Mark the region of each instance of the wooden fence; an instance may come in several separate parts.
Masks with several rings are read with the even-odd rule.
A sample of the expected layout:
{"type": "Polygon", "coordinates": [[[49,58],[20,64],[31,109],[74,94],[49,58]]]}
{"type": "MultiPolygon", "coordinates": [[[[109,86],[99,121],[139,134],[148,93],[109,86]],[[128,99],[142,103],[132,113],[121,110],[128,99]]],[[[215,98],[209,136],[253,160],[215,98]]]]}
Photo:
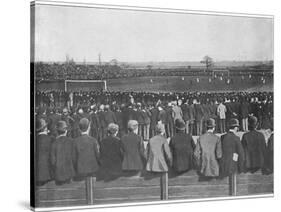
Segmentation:
{"type": "Polygon", "coordinates": [[[222,179],[213,179],[209,180],[201,179],[196,172],[193,170],[181,175],[174,175],[170,173],[158,174],[145,173],[143,176],[135,176],[129,177],[123,176],[113,180],[106,181],[97,179],[92,177],[80,182],[73,182],[59,186],[52,182],[36,188],[36,207],[78,206],[87,205],[122,203],[126,203],[164,200],[189,199],[233,196],[267,194],[273,193],[273,175],[262,175],[261,172],[251,173],[245,173],[222,179]]]}

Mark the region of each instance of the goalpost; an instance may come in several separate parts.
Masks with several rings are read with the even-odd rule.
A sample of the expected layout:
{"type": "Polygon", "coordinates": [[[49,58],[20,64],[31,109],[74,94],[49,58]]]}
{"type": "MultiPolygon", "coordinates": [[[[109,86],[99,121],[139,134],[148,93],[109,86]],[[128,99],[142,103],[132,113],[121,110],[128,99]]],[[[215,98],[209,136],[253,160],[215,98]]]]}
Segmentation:
{"type": "Polygon", "coordinates": [[[65,83],[64,88],[66,92],[71,91],[94,91],[107,90],[107,85],[106,80],[65,80],[65,83]]]}

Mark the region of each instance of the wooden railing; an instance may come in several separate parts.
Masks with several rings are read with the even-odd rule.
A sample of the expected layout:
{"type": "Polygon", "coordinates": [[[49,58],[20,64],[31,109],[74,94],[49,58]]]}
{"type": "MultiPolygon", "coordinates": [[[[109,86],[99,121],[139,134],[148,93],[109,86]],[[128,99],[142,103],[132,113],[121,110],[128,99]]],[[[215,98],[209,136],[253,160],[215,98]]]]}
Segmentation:
{"type": "Polygon", "coordinates": [[[166,200],[206,198],[215,197],[237,196],[244,195],[268,194],[273,193],[273,175],[262,175],[261,172],[241,174],[222,179],[201,180],[195,171],[192,170],[184,174],[176,176],[170,173],[156,174],[146,173],[139,177],[134,176],[130,177],[122,176],[116,179],[108,181],[100,180],[92,177],[80,182],[73,182],[59,186],[52,182],[36,188],[36,207],[47,207],[93,205],[115,203],[124,203],[166,200]]]}

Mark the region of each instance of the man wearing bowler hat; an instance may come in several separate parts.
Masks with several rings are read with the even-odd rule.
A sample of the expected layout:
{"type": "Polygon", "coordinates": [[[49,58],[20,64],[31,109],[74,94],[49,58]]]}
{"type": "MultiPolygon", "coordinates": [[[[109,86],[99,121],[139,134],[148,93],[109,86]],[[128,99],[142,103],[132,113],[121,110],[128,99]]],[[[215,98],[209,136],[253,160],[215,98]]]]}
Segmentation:
{"type": "Polygon", "coordinates": [[[46,183],[52,179],[51,169],[50,162],[50,157],[51,145],[53,141],[52,137],[48,135],[47,122],[42,118],[36,120],[36,133],[37,131],[36,140],[36,161],[35,159],[36,165],[36,184],[40,186],[46,183]]]}
{"type": "Polygon", "coordinates": [[[176,134],[171,139],[169,145],[172,153],[173,163],[172,168],[177,172],[182,172],[187,171],[193,168],[193,153],[195,146],[193,139],[191,135],[185,133],[186,127],[186,126],[183,120],[178,119],[177,118],[175,122],[176,134]]]}
{"type": "Polygon", "coordinates": [[[266,143],[264,135],[260,132],[259,133],[256,129],[258,122],[257,118],[254,116],[250,116],[248,121],[249,123],[249,132],[245,133],[242,138],[242,144],[244,148],[245,152],[245,168],[249,171],[254,172],[264,167],[265,158],[266,150],[266,143]]]}
{"type": "Polygon", "coordinates": [[[67,137],[68,127],[66,122],[64,121],[59,121],[57,124],[57,131],[58,135],[52,145],[51,150],[51,164],[53,169],[55,182],[60,185],[65,183],[69,183],[71,179],[74,175],[74,168],[72,160],[73,142],[72,138],[67,137]]]}
{"type": "Polygon", "coordinates": [[[86,118],[82,118],[79,122],[79,129],[81,133],[81,136],[77,137],[74,141],[73,156],[74,166],[76,170],[76,178],[79,179],[83,179],[88,176],[94,176],[94,175],[97,171],[99,167],[98,160],[99,162],[99,149],[97,140],[89,135],[90,129],[90,121],[86,118]]]}
{"type": "Polygon", "coordinates": [[[240,139],[236,134],[239,128],[239,122],[237,119],[233,118],[229,120],[229,131],[225,134],[221,136],[222,148],[222,157],[220,161],[220,173],[221,177],[233,176],[233,174],[238,173],[243,171],[244,153],[243,148],[241,144],[240,139]]]}
{"type": "Polygon", "coordinates": [[[215,177],[219,176],[219,166],[218,159],[220,159],[222,155],[222,153],[220,137],[214,134],[215,126],[215,120],[211,118],[206,121],[207,127],[207,132],[199,137],[196,146],[194,154],[197,162],[197,165],[201,174],[206,177],[215,177]]]}

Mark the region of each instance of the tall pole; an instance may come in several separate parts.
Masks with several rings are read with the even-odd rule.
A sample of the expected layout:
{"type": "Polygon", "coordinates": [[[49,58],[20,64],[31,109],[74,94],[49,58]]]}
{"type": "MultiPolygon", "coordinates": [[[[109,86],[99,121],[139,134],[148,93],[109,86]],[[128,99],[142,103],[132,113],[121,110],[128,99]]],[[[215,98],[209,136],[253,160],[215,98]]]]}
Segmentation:
{"type": "Polygon", "coordinates": [[[101,54],[100,52],[98,56],[99,58],[99,66],[101,66],[101,54]]]}

